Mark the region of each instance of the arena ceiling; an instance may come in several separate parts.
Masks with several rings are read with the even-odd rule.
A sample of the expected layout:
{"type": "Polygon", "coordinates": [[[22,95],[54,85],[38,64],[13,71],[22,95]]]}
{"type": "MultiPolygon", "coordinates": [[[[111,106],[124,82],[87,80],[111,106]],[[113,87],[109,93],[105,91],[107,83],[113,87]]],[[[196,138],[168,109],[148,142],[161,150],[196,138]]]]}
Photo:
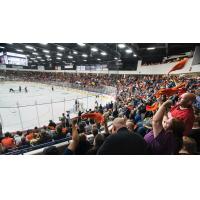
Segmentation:
{"type": "Polygon", "coordinates": [[[0,51],[7,52],[12,52],[24,54],[28,55],[29,64],[44,65],[62,65],[70,63],[74,63],[76,65],[91,64],[106,63],[116,61],[127,62],[134,62],[141,58],[145,62],[161,62],[164,57],[168,57],[174,55],[181,55],[187,52],[194,51],[195,46],[200,46],[200,44],[190,43],[139,43],[126,43],[122,44],[116,43],[45,43],[0,43],[0,51]]]}

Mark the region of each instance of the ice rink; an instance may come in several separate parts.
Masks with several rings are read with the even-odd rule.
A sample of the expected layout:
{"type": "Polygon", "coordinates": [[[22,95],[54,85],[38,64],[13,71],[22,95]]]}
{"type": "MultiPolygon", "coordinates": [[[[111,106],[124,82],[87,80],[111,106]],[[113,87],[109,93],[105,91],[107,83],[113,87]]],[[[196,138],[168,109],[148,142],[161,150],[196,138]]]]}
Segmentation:
{"type": "Polygon", "coordinates": [[[52,119],[56,122],[59,122],[59,118],[63,112],[70,111],[70,117],[76,116],[75,107],[75,98],[79,101],[81,106],[85,109],[94,108],[96,99],[99,104],[104,105],[112,100],[112,98],[106,95],[102,95],[98,98],[96,98],[96,94],[84,91],[73,89],[54,86],[54,91],[52,91],[52,86],[38,83],[12,82],[5,82],[0,84],[0,120],[2,124],[3,128],[3,132],[10,131],[33,129],[35,126],[40,127],[44,125],[47,125],[49,120],[52,119]],[[10,87],[16,91],[13,93],[9,92],[10,87]],[[19,92],[19,86],[23,87],[22,88],[22,93],[19,92]],[[26,86],[28,90],[28,93],[25,93],[24,89],[26,86]]]}

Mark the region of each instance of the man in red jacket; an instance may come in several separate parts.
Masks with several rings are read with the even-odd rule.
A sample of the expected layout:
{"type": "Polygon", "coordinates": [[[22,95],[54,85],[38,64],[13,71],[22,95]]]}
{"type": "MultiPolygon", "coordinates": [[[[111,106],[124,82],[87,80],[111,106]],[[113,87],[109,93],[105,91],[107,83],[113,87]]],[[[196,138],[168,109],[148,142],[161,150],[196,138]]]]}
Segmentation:
{"type": "Polygon", "coordinates": [[[171,108],[170,112],[168,116],[171,117],[173,117],[183,121],[185,124],[185,130],[183,134],[185,136],[189,135],[190,131],[191,132],[193,124],[195,119],[194,112],[192,106],[193,102],[197,99],[196,98],[195,94],[191,93],[186,93],[182,94],[178,103],[178,104],[171,108]]]}

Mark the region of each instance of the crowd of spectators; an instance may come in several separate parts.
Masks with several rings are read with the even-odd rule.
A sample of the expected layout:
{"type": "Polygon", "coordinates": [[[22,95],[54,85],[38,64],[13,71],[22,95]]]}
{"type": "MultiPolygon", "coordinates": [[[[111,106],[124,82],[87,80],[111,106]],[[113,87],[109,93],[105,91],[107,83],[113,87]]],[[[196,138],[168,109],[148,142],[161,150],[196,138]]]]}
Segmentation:
{"type": "Polygon", "coordinates": [[[72,81],[78,81],[86,85],[94,82],[93,87],[97,87],[101,85],[115,86],[117,89],[116,100],[105,105],[106,106],[98,105],[93,109],[84,112],[100,112],[106,120],[101,124],[92,119],[81,119],[81,112],[77,113],[78,118],[72,120],[68,114],[63,114],[60,119],[60,123],[56,124],[52,121],[47,125],[41,128],[36,128],[23,132],[9,133],[5,133],[1,139],[0,148],[3,152],[26,146],[32,146],[63,138],[68,138],[72,139],[69,145],[66,147],[64,152],[59,152],[55,146],[50,146],[44,150],[43,154],[89,155],[93,154],[112,155],[121,154],[125,155],[134,154],[140,155],[149,154],[163,155],[168,154],[198,154],[200,142],[200,104],[199,100],[200,92],[199,86],[200,80],[197,76],[161,76],[109,75],[97,75],[65,74],[61,73],[57,74],[52,73],[30,72],[0,72],[10,78],[19,78],[22,80],[30,80],[37,81],[41,80],[72,81]],[[161,88],[171,88],[181,83],[185,83],[184,94],[177,93],[171,96],[163,95],[157,99],[154,94],[161,88]],[[156,102],[160,103],[157,111],[147,111],[145,106],[154,104],[156,102]],[[92,135],[94,139],[90,140],[87,135],[92,135]],[[107,122],[112,121],[112,125],[108,127],[107,122]]]}

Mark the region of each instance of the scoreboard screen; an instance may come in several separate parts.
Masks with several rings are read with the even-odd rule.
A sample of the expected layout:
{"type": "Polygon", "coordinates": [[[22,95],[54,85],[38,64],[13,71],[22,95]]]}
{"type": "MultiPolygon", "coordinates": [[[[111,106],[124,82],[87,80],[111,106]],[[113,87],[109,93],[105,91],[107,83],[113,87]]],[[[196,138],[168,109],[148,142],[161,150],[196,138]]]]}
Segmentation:
{"type": "Polygon", "coordinates": [[[108,68],[107,64],[101,64],[103,65],[99,64],[95,64],[97,65],[91,65],[81,66],[83,65],[79,66],[76,67],[77,71],[97,71],[108,70],[108,68]]]}
{"type": "Polygon", "coordinates": [[[8,52],[4,53],[6,54],[1,55],[1,59],[0,59],[2,64],[8,64],[15,65],[28,66],[28,60],[26,55],[19,54],[8,52]]]}

